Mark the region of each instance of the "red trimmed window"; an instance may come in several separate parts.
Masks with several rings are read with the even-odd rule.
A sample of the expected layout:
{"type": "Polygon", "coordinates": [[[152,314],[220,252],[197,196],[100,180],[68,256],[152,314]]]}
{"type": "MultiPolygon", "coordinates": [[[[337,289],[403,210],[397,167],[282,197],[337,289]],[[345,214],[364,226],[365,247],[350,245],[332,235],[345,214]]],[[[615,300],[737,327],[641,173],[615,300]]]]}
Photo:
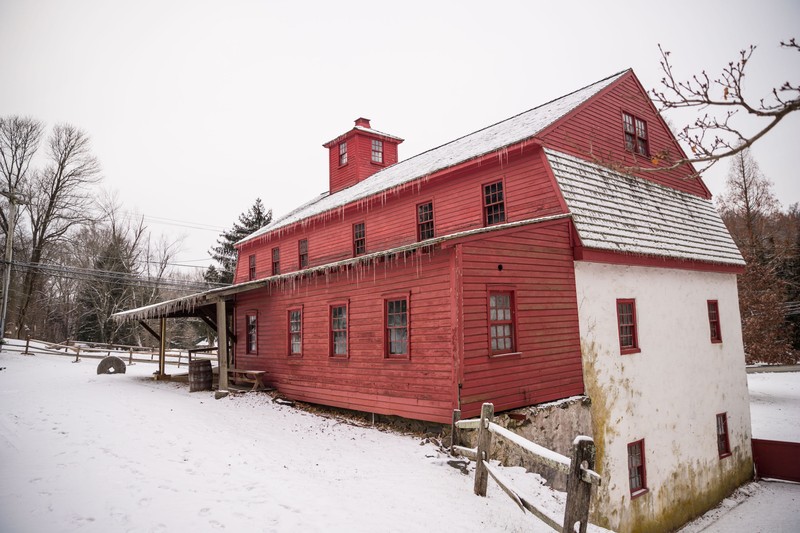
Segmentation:
{"type": "Polygon", "coordinates": [[[726,413],[716,414],[716,429],[717,441],[719,457],[722,458],[731,455],[729,440],[727,417],[726,413]]]}
{"type": "Polygon", "coordinates": [[[280,249],[277,247],[272,249],[272,275],[276,275],[280,274],[280,249]]]}
{"type": "Polygon", "coordinates": [[[490,184],[484,186],[484,224],[488,226],[505,222],[505,212],[504,203],[503,184],[501,180],[497,182],[490,184]]]}
{"type": "Polygon", "coordinates": [[[649,148],[646,122],[628,113],[623,113],[623,125],[626,150],[644,156],[649,156],[649,148]]]}
{"type": "Polygon", "coordinates": [[[371,162],[382,164],[384,160],[383,155],[383,141],[373,139],[371,142],[371,162]]]}
{"type": "Polygon", "coordinates": [[[640,351],[638,341],[636,318],[636,308],[634,299],[619,299],[616,301],[618,324],[618,329],[620,348],[622,354],[636,353],[640,351]]]}
{"type": "Polygon", "coordinates": [[[303,239],[298,242],[298,264],[300,269],[308,268],[308,243],[307,239],[303,239]]]}
{"type": "Polygon", "coordinates": [[[249,256],[248,279],[251,280],[256,280],[256,255],[254,254],[249,256]]]}
{"type": "Polygon", "coordinates": [[[362,255],[366,252],[365,239],[365,223],[361,222],[353,225],[353,252],[354,256],[362,255]]]}
{"type": "Polygon", "coordinates": [[[403,298],[389,299],[385,300],[386,332],[386,357],[407,357],[409,354],[408,313],[408,297],[403,298]]]}
{"type": "Polygon", "coordinates": [[[302,309],[291,309],[288,313],[289,337],[289,347],[288,354],[294,356],[300,356],[302,353],[302,309]]]}
{"type": "Polygon", "coordinates": [[[432,202],[428,202],[417,205],[417,236],[419,241],[430,239],[434,237],[434,228],[433,207],[432,202]]]}
{"type": "Polygon", "coordinates": [[[330,356],[335,357],[346,357],[348,353],[348,344],[347,339],[348,335],[347,324],[347,304],[341,304],[339,305],[334,305],[330,307],[330,356]]]}
{"type": "Polygon", "coordinates": [[[722,341],[720,324],[718,304],[717,300],[709,300],[707,303],[709,324],[710,328],[710,339],[712,343],[721,343],[722,341]]]}
{"type": "Polygon", "coordinates": [[[513,291],[490,291],[489,296],[489,326],[490,348],[491,354],[495,354],[510,353],[515,351],[514,318],[514,295],[513,291]]]}
{"type": "Polygon", "coordinates": [[[347,147],[347,143],[343,142],[339,144],[339,165],[342,166],[348,163],[347,147]]]}
{"type": "Polygon", "coordinates": [[[253,314],[247,314],[245,318],[246,328],[246,354],[257,354],[257,315],[253,314]]]}
{"type": "Polygon", "coordinates": [[[628,444],[628,464],[630,492],[634,497],[647,491],[644,439],[628,444]]]}

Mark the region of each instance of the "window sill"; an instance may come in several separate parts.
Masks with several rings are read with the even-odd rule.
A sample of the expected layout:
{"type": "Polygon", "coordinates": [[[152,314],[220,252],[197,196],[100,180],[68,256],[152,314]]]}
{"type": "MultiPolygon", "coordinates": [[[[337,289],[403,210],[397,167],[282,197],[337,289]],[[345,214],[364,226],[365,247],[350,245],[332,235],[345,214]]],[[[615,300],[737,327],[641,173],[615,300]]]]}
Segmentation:
{"type": "Polygon", "coordinates": [[[638,348],[629,348],[621,349],[620,352],[621,355],[626,355],[640,353],[641,349],[637,347],[638,348]]]}
{"type": "Polygon", "coordinates": [[[410,360],[410,355],[406,354],[404,355],[384,355],[384,361],[403,362],[409,362],[410,360]]]}
{"type": "Polygon", "coordinates": [[[505,353],[489,354],[489,358],[492,359],[497,359],[517,356],[521,356],[523,352],[509,352],[505,353]]]}
{"type": "Polygon", "coordinates": [[[719,455],[720,460],[724,459],[724,458],[732,456],[732,453],[730,452],[729,452],[719,455]]]}
{"type": "Polygon", "coordinates": [[[720,339],[718,340],[711,340],[711,343],[714,344],[722,344],[722,340],[720,339]]]}
{"type": "Polygon", "coordinates": [[[631,493],[631,500],[633,500],[649,492],[649,488],[643,488],[631,493]]]}
{"type": "Polygon", "coordinates": [[[383,167],[387,165],[386,164],[382,162],[380,162],[370,161],[371,164],[377,166],[383,167]]]}

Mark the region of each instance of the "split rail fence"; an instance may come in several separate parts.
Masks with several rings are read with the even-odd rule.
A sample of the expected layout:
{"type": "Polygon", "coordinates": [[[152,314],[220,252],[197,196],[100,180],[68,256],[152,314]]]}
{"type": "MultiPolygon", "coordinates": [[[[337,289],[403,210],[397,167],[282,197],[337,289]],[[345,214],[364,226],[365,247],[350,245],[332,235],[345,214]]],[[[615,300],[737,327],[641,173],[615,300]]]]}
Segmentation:
{"type": "Polygon", "coordinates": [[[460,409],[453,412],[452,442],[451,451],[476,461],[474,489],[475,495],[486,496],[488,477],[492,477],[506,494],[524,511],[528,511],[555,530],[563,533],[576,531],[575,525],[580,524],[580,533],[586,533],[587,529],[592,485],[601,485],[601,478],[593,469],[595,465],[595,446],[592,438],[580,436],[574,440],[572,459],[530,441],[493,422],[494,406],[490,403],[483,403],[480,419],[460,420],[460,409]],[[564,521],[560,524],[529,498],[524,497],[499,470],[489,464],[493,435],[498,435],[533,456],[537,460],[567,475],[567,495],[564,521]],[[478,429],[477,448],[468,448],[456,444],[459,440],[459,431],[466,429],[478,429]]]}

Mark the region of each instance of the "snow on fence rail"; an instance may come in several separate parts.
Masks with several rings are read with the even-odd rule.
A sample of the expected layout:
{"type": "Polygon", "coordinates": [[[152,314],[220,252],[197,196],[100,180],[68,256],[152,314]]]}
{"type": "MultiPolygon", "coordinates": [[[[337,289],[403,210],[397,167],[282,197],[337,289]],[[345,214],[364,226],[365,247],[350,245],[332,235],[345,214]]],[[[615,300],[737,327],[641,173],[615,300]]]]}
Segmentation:
{"type": "MultiPolygon", "coordinates": [[[[4,339],[3,350],[12,351],[19,351],[24,354],[32,354],[37,352],[74,357],[76,363],[82,358],[101,359],[111,355],[126,359],[129,365],[138,362],[157,362],[159,353],[157,348],[117,344],[99,343],[86,343],[78,341],[67,340],[62,343],[52,343],[28,338],[24,341],[18,341],[14,339],[4,339]]],[[[165,363],[179,367],[190,362],[194,354],[211,352],[210,355],[216,355],[216,348],[201,348],[203,349],[180,350],[170,350],[165,353],[165,363]]]]}
{"type": "Polygon", "coordinates": [[[460,410],[454,410],[453,421],[451,451],[476,461],[474,491],[476,495],[486,496],[488,477],[492,477],[506,494],[524,511],[528,511],[555,530],[563,533],[575,531],[575,525],[580,524],[580,533],[586,533],[592,485],[600,485],[602,478],[593,470],[595,461],[595,445],[590,437],[579,436],[574,440],[572,459],[534,443],[493,422],[494,406],[490,403],[483,403],[480,419],[460,420],[460,410]],[[518,446],[538,460],[568,475],[566,507],[563,523],[559,523],[529,499],[525,498],[498,470],[489,464],[493,433],[518,446]],[[478,429],[478,443],[476,448],[469,448],[458,445],[460,429],[478,429]]]}

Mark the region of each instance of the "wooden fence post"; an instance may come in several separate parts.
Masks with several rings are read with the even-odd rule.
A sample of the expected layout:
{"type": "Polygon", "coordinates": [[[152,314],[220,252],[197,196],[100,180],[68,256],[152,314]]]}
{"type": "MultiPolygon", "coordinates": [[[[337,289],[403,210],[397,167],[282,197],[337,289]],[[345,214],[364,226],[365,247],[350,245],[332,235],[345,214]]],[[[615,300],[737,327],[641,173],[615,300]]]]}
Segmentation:
{"type": "Polygon", "coordinates": [[[132,365],[133,363],[132,359],[133,349],[132,347],[129,347],[129,359],[128,366],[132,365]]]}
{"type": "Polygon", "coordinates": [[[456,445],[460,444],[460,430],[456,424],[461,418],[461,413],[460,409],[454,409],[452,417],[451,440],[450,453],[454,455],[455,447],[456,445]]]}
{"type": "Polygon", "coordinates": [[[76,357],[74,362],[79,362],[80,348],[79,344],[76,348],[76,357]]]}
{"type": "Polygon", "coordinates": [[[573,444],[573,452],[567,482],[567,496],[563,532],[573,532],[575,524],[580,523],[580,533],[586,533],[587,530],[592,484],[582,480],[582,464],[586,461],[586,467],[592,471],[595,466],[595,445],[592,439],[577,437],[573,444]]]}
{"type": "Polygon", "coordinates": [[[23,353],[25,355],[32,355],[29,350],[30,341],[31,337],[32,336],[28,335],[26,337],[26,342],[25,349],[23,353]]]}
{"type": "Polygon", "coordinates": [[[478,436],[476,467],[474,486],[474,494],[481,496],[486,496],[488,480],[488,471],[484,465],[483,460],[488,462],[491,451],[492,434],[488,428],[489,422],[493,420],[494,410],[493,404],[485,402],[482,406],[478,436]]]}

